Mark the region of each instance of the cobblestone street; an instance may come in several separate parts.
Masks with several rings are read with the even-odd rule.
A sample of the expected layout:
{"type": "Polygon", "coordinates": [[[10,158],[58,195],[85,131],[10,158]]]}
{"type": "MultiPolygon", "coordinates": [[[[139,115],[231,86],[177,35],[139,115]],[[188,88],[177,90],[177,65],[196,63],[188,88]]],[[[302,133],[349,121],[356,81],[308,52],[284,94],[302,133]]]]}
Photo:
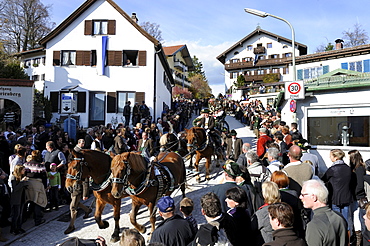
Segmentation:
{"type": "MultiPolygon", "coordinates": [[[[107,241],[108,245],[119,245],[119,243],[111,244],[109,241],[113,232],[114,220],[112,216],[113,210],[112,205],[107,205],[101,218],[108,221],[110,225],[107,229],[100,230],[95,221],[93,215],[84,220],[80,214],[75,223],[76,230],[72,233],[68,235],[64,235],[64,231],[68,226],[70,222],[59,221],[69,215],[69,207],[65,205],[58,210],[49,213],[45,213],[46,222],[39,226],[35,227],[32,218],[27,220],[23,227],[26,231],[24,235],[14,236],[9,233],[9,227],[3,229],[3,235],[10,240],[0,245],[12,245],[16,246],[25,245],[36,246],[55,245],[63,242],[70,237],[77,237],[87,239],[94,239],[98,236],[103,236],[107,241]]],[[[192,199],[195,205],[193,215],[196,219],[198,224],[205,223],[205,219],[201,214],[199,201],[201,196],[209,191],[212,186],[218,183],[222,173],[220,168],[216,168],[214,161],[212,167],[212,178],[208,181],[204,181],[204,173],[203,166],[204,160],[202,160],[200,167],[203,182],[197,184],[193,171],[188,171],[186,195],[192,199]]],[[[227,116],[226,119],[230,126],[230,130],[234,129],[238,132],[238,137],[242,138],[244,142],[248,142],[254,145],[254,135],[250,130],[231,116],[227,116]]],[[[131,208],[131,201],[128,197],[122,200],[120,226],[122,230],[128,228],[133,228],[129,219],[129,215],[131,208]]],[[[139,223],[146,225],[147,231],[144,236],[147,240],[150,228],[148,209],[143,205],[137,217],[139,223]]],[[[181,191],[175,190],[172,196],[175,200],[177,206],[181,199],[181,191]]],[[[93,200],[93,195],[84,203],[89,206],[93,200]]],[[[160,221],[157,215],[157,223],[160,221]]]]}

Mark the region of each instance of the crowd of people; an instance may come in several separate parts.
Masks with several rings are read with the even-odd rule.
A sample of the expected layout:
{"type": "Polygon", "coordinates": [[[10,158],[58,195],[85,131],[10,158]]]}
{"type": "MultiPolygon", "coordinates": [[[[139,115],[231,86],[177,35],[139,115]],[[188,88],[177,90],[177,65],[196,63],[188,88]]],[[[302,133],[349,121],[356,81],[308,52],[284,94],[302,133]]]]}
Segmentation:
{"type": "MultiPolygon", "coordinates": [[[[69,194],[65,187],[67,165],[70,160],[70,151],[79,151],[83,149],[90,149],[103,152],[119,154],[128,151],[140,151],[145,149],[150,157],[159,152],[159,137],[168,132],[176,133],[183,130],[193,111],[197,111],[202,102],[188,100],[190,101],[176,101],[171,110],[167,108],[162,112],[162,116],[155,121],[153,121],[148,108],[143,101],[140,106],[137,102],[133,107],[132,117],[125,117],[125,121],[115,127],[111,124],[92,127],[84,131],[80,130],[77,135],[77,141],[55,125],[47,128],[43,125],[37,126],[31,125],[23,129],[14,129],[12,124],[8,124],[6,131],[0,132],[0,206],[2,207],[0,221],[0,228],[10,227],[10,233],[16,235],[24,233],[22,224],[32,213],[36,227],[45,222],[44,213],[54,210],[58,210],[61,204],[74,204],[81,207],[79,202],[73,202],[77,196],[69,194]]],[[[74,231],[73,222],[65,232],[69,233],[74,231]]],[[[88,217],[92,209],[86,208],[84,217],[88,217]]],[[[87,199],[86,193],[78,192],[82,199],[87,199]]],[[[71,214],[75,213],[78,208],[71,208],[71,214]]],[[[0,241],[5,241],[1,234],[0,230],[0,241]]],[[[130,105],[129,101],[126,105],[130,105]]]]}
{"type": "MultiPolygon", "coordinates": [[[[171,108],[165,107],[160,117],[154,121],[150,115],[135,114],[141,110],[136,102],[131,113],[131,103],[127,102],[124,111],[125,121],[114,127],[110,124],[89,128],[75,140],[69,137],[67,133],[56,127],[47,129],[43,126],[30,126],[22,131],[18,130],[14,132],[11,126],[0,134],[1,155],[0,178],[0,204],[2,208],[0,227],[10,226],[10,232],[15,235],[25,232],[22,227],[24,213],[31,209],[34,215],[35,226],[44,223],[43,212],[58,208],[62,201],[69,203],[72,197],[64,189],[65,177],[71,150],[90,149],[118,154],[129,151],[146,151],[151,157],[159,153],[159,138],[166,133],[177,133],[183,130],[188,123],[193,113],[203,113],[198,123],[214,134],[212,124],[212,110],[216,115],[228,112],[247,127],[254,131],[257,139],[256,151],[249,143],[243,143],[234,129],[229,132],[221,130],[221,140],[219,144],[223,146],[227,159],[222,168],[224,181],[212,187],[210,192],[195,201],[185,197],[180,204],[180,213],[176,213],[175,204],[172,198],[166,196],[159,199],[157,205],[160,215],[163,219],[152,234],[150,245],[246,245],[246,239],[249,245],[370,245],[370,207],[367,200],[367,194],[370,190],[370,160],[364,161],[359,150],[348,151],[349,163],[344,162],[345,153],[339,149],[330,150],[331,163],[323,163],[309,151],[310,147],[299,131],[296,122],[289,126],[280,118],[280,114],[269,105],[264,106],[259,100],[240,102],[225,100],[212,100],[207,110],[200,110],[205,106],[203,101],[175,101],[171,108]],[[200,226],[192,215],[196,202],[200,204],[201,212],[207,223],[200,226]],[[355,223],[360,220],[360,227],[355,223]],[[28,202],[31,206],[25,206],[28,202]]],[[[141,235],[133,228],[122,233],[121,245],[129,245],[134,241],[139,245],[145,245],[141,235]]],[[[106,241],[100,237],[97,243],[104,246],[106,241]]],[[[84,217],[88,217],[92,209],[86,208],[84,217]]],[[[74,230],[74,225],[69,226],[66,235],[74,230]]],[[[87,198],[85,193],[80,198],[87,198]]]]}

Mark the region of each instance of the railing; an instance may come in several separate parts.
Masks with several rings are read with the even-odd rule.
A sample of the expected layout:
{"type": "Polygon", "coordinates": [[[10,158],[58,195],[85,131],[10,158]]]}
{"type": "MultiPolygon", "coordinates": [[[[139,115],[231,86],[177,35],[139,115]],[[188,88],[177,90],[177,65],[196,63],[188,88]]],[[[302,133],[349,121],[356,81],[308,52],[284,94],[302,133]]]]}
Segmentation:
{"type": "Polygon", "coordinates": [[[183,64],[183,62],[179,61],[175,61],[174,64],[175,67],[179,68],[183,71],[187,70],[186,69],[186,66],[187,65],[183,64]]]}
{"type": "Polygon", "coordinates": [[[355,76],[335,76],[316,79],[305,80],[304,83],[305,87],[312,88],[319,87],[317,86],[324,87],[339,87],[355,85],[360,85],[358,84],[365,85],[369,85],[370,83],[370,75],[368,74],[363,74],[365,75],[355,76]]]}
{"type": "Polygon", "coordinates": [[[264,76],[270,74],[275,74],[277,75],[279,80],[281,79],[281,74],[279,73],[265,73],[267,74],[255,75],[245,75],[245,80],[246,82],[250,82],[255,81],[255,82],[259,81],[263,81],[264,76]]]}
{"type": "Polygon", "coordinates": [[[247,68],[251,68],[261,66],[267,66],[280,65],[288,63],[291,59],[285,58],[275,58],[271,59],[268,59],[258,60],[255,66],[253,61],[237,62],[233,63],[225,64],[225,70],[231,70],[247,68]]]}
{"type": "Polygon", "coordinates": [[[262,46],[254,48],[254,54],[264,54],[266,51],[265,47],[262,46]]]}

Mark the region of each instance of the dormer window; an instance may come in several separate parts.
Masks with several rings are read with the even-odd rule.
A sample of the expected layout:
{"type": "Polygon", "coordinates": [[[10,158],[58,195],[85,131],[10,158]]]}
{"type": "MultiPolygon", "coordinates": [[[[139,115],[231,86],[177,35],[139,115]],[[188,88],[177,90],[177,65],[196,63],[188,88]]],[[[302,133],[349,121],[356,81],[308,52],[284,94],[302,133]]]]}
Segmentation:
{"type": "Polygon", "coordinates": [[[93,20],[93,35],[107,35],[108,33],[108,21],[106,20],[93,20]]]}

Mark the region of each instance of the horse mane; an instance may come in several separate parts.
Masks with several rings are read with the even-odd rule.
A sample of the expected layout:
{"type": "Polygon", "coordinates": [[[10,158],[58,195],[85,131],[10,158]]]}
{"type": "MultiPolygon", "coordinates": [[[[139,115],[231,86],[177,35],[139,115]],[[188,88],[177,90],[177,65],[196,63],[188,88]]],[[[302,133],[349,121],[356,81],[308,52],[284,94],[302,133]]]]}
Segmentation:
{"type": "Polygon", "coordinates": [[[137,172],[145,172],[147,168],[146,165],[146,163],[144,159],[139,153],[131,152],[126,152],[119,155],[115,156],[114,161],[118,162],[119,163],[124,163],[124,161],[128,161],[130,163],[132,170],[136,171],[137,172]]]}

